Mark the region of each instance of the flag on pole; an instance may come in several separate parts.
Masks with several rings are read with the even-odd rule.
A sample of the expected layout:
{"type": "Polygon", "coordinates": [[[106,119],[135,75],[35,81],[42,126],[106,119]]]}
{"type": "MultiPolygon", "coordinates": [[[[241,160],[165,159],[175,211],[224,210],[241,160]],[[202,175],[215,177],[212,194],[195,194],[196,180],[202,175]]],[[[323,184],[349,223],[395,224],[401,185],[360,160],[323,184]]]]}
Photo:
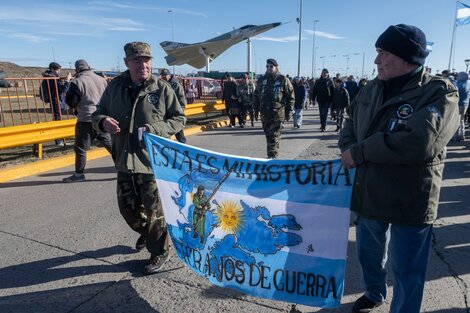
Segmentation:
{"type": "Polygon", "coordinates": [[[434,43],[434,42],[427,41],[426,44],[426,49],[428,52],[432,52],[433,47],[432,47],[434,43]]]}
{"type": "Polygon", "coordinates": [[[465,25],[470,23],[470,6],[458,1],[457,4],[457,12],[456,21],[455,19],[456,26],[460,26],[465,25]]]}
{"type": "Polygon", "coordinates": [[[221,154],[183,144],[146,133],[145,139],[159,191],[169,235],[172,239],[174,251],[186,266],[216,285],[235,289],[250,295],[301,304],[330,308],[339,306],[343,292],[350,217],[349,208],[354,171],[344,170],[339,160],[267,160],[221,154]]]}

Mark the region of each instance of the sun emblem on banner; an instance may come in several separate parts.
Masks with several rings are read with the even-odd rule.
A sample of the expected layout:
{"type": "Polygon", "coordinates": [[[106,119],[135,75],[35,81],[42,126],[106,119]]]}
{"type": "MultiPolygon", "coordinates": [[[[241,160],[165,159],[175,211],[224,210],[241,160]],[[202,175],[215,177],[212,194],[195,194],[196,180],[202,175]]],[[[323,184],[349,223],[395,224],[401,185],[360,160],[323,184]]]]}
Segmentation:
{"type": "Polygon", "coordinates": [[[215,214],[217,219],[217,224],[224,232],[229,233],[235,233],[243,227],[243,212],[241,206],[237,202],[233,201],[224,200],[219,203],[215,214]]]}

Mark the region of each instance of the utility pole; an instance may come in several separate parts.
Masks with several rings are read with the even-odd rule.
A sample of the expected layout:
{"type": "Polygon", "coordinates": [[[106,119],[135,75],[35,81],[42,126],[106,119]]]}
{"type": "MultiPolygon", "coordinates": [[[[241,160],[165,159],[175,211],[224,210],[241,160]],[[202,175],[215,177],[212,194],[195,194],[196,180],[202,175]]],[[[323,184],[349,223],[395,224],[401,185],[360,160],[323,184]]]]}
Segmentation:
{"type": "Polygon", "coordinates": [[[365,52],[363,52],[362,68],[361,76],[363,79],[364,75],[364,70],[365,56],[365,52]]]}
{"type": "Polygon", "coordinates": [[[311,77],[314,78],[316,73],[315,72],[315,66],[316,68],[315,59],[315,46],[316,28],[316,23],[320,21],[318,20],[314,20],[313,33],[313,43],[312,60],[312,68],[311,77]]]}
{"type": "MultiPolygon", "coordinates": [[[[175,40],[174,25],[174,10],[172,9],[167,11],[172,14],[172,42],[176,41],[175,40]]],[[[175,73],[175,67],[173,64],[173,76],[175,73]]]]}
{"type": "Polygon", "coordinates": [[[300,76],[300,72],[301,46],[301,39],[302,21],[302,14],[303,4],[303,0],[300,0],[300,16],[297,20],[299,24],[299,29],[298,48],[298,61],[297,76],[300,76]]]}
{"type": "Polygon", "coordinates": [[[247,40],[247,71],[249,74],[251,79],[253,78],[251,74],[252,72],[251,64],[252,62],[251,54],[252,50],[252,42],[250,36],[247,40]]]}
{"type": "Polygon", "coordinates": [[[320,59],[322,59],[322,69],[326,68],[325,67],[325,57],[327,56],[320,56],[320,59]]]}
{"type": "Polygon", "coordinates": [[[347,62],[346,65],[346,76],[348,76],[349,67],[349,63],[350,55],[348,54],[342,56],[345,57],[346,57],[347,62]]]}

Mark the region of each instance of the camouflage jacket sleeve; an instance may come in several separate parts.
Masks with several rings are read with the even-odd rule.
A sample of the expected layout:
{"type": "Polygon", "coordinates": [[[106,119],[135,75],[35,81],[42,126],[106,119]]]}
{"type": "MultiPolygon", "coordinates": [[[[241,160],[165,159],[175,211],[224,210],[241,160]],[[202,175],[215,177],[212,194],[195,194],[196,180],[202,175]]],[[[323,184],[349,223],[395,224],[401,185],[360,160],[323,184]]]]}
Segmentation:
{"type": "Polygon", "coordinates": [[[258,87],[261,82],[261,80],[258,80],[258,83],[254,91],[253,100],[253,109],[255,112],[259,112],[260,108],[260,103],[262,96],[260,93],[262,88],[260,88],[258,87]]]}
{"type": "Polygon", "coordinates": [[[284,79],[284,91],[285,103],[285,107],[286,117],[288,112],[292,111],[295,101],[295,97],[294,90],[292,84],[288,78],[284,79]]]}

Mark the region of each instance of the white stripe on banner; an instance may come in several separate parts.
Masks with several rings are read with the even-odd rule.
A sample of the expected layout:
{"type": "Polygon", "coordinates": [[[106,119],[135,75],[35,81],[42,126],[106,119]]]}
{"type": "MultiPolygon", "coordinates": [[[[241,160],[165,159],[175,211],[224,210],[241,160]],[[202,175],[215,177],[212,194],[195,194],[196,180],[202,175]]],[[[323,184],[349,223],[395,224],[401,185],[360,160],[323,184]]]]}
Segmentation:
{"type": "Polygon", "coordinates": [[[459,26],[465,25],[470,23],[470,6],[460,2],[457,2],[457,10],[456,25],[459,26]]]}
{"type": "MultiPolygon", "coordinates": [[[[311,239],[302,242],[301,244],[289,247],[282,247],[280,251],[293,252],[299,254],[310,255],[308,246],[311,245],[317,248],[313,255],[324,258],[339,259],[345,259],[347,246],[343,239],[347,234],[349,223],[349,214],[344,214],[350,209],[346,208],[331,207],[315,204],[289,203],[289,207],[286,209],[286,202],[273,199],[261,199],[243,195],[237,195],[218,191],[217,196],[227,201],[235,202],[241,201],[251,208],[260,206],[261,204],[269,209],[271,216],[278,216],[286,213],[288,209],[303,217],[302,228],[295,233],[302,237],[311,239]],[[328,226],[333,224],[343,225],[342,229],[331,228],[328,226]],[[338,231],[343,231],[343,233],[338,233],[338,231]]],[[[180,210],[173,210],[165,214],[165,219],[168,224],[175,225],[188,223],[192,216],[193,209],[192,208],[192,195],[187,192],[186,199],[186,206],[180,210]]],[[[176,184],[157,180],[161,195],[172,195],[179,194],[180,190],[176,184]]],[[[222,238],[228,234],[227,230],[218,227],[213,230],[212,235],[218,239],[222,238]]],[[[169,197],[162,197],[162,202],[164,207],[171,207],[175,205],[174,200],[169,197]]]]}
{"type": "Polygon", "coordinates": [[[340,303],[343,292],[349,224],[349,205],[354,172],[343,169],[339,160],[316,161],[312,160],[266,160],[227,155],[197,148],[145,133],[146,145],[157,181],[168,229],[176,254],[188,267],[214,284],[235,289],[254,296],[320,307],[337,307],[340,303]]]}

